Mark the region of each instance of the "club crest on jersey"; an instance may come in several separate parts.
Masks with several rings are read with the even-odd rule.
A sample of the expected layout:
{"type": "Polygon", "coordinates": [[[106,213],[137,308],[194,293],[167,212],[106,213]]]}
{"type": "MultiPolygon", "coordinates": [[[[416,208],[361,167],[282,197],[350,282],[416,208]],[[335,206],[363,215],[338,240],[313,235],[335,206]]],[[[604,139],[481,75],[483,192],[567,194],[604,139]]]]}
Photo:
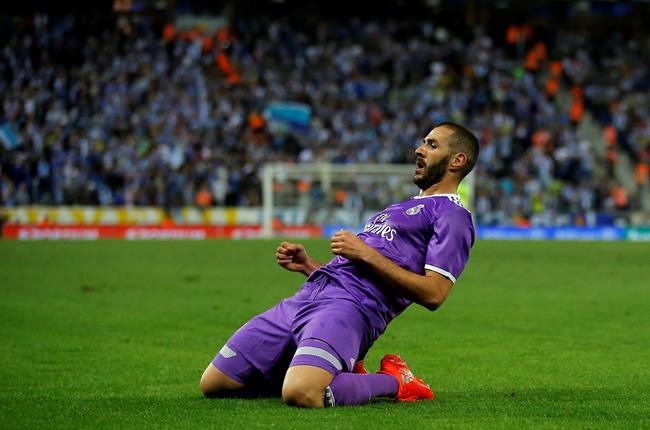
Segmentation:
{"type": "Polygon", "coordinates": [[[424,204],[419,204],[406,210],[405,213],[410,216],[416,215],[416,214],[420,213],[421,209],[424,208],[424,204]]]}

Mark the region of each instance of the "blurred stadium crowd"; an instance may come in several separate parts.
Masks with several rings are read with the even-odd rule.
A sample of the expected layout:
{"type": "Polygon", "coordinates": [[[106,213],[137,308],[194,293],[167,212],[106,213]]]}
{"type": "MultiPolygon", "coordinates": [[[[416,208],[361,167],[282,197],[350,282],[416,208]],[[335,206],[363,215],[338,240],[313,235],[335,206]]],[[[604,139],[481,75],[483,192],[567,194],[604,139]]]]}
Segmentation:
{"type": "Polygon", "coordinates": [[[40,15],[13,21],[0,56],[0,99],[2,106],[0,138],[0,205],[62,205],[257,206],[261,204],[260,167],[268,161],[356,163],[412,163],[414,149],[433,124],[449,119],[468,125],[480,138],[482,153],[476,172],[475,216],[480,224],[592,224],[603,218],[650,210],[650,70],[650,40],[646,37],[627,39],[618,33],[597,41],[578,31],[558,30],[550,36],[527,26],[509,27],[501,34],[488,34],[478,29],[459,32],[432,21],[372,20],[324,20],[316,24],[259,18],[241,19],[210,37],[153,25],[146,17],[122,17],[110,26],[93,25],[72,16],[57,18],[40,15]],[[271,101],[295,102],[306,108],[308,123],[279,126],[269,120],[268,107],[271,101]]]}

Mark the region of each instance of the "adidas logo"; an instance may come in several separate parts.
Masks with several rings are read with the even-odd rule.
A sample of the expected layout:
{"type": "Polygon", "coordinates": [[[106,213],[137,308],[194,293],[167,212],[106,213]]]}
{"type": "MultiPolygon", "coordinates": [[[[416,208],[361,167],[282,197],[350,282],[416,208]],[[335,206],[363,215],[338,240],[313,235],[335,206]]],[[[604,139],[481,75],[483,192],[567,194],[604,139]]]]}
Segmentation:
{"type": "Polygon", "coordinates": [[[400,371],[402,378],[402,383],[405,384],[409,383],[410,382],[415,378],[410,370],[402,369],[400,369],[400,371]]]}

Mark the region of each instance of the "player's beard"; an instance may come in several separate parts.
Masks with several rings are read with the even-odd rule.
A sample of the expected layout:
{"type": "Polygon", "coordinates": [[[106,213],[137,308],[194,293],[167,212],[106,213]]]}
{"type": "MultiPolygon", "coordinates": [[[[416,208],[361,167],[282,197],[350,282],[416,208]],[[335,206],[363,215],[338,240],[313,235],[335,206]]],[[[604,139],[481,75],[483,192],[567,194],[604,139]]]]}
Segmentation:
{"type": "Polygon", "coordinates": [[[421,190],[425,190],[437,183],[441,181],[445,174],[447,170],[447,164],[450,158],[450,154],[435,163],[425,167],[424,174],[420,177],[415,176],[413,181],[421,190]]]}

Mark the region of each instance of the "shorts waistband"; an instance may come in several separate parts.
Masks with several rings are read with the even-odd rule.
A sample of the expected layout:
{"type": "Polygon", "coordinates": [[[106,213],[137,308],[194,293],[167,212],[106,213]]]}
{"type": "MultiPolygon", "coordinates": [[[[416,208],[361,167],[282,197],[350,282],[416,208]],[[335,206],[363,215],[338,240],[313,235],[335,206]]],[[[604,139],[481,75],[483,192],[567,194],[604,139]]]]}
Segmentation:
{"type": "Polygon", "coordinates": [[[327,274],[319,270],[315,270],[307,279],[307,282],[318,284],[319,284],[326,281],[329,277],[327,274]]]}

